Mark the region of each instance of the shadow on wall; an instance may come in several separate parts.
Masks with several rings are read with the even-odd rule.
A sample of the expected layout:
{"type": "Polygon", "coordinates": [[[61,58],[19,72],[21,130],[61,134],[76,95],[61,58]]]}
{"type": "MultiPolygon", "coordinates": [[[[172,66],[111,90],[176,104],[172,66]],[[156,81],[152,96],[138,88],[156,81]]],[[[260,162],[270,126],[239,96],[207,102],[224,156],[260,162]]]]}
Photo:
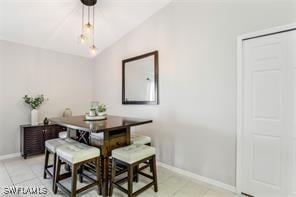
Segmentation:
{"type": "Polygon", "coordinates": [[[191,125],[168,120],[166,121],[156,121],[152,124],[137,127],[136,132],[152,137],[152,144],[157,148],[157,158],[160,162],[183,169],[202,176],[207,176],[208,178],[223,177],[223,180],[218,180],[231,185],[235,185],[235,160],[230,158],[235,158],[235,141],[234,137],[230,135],[230,132],[225,132],[218,128],[209,128],[199,125],[191,125]],[[218,164],[220,168],[216,168],[218,164]]]}

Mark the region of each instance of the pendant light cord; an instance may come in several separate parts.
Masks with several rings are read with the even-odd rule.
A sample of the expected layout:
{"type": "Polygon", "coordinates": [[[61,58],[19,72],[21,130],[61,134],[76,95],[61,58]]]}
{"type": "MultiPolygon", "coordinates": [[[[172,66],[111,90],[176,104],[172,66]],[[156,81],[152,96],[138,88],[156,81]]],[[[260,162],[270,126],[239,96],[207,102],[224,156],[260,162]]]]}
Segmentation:
{"type": "Polygon", "coordinates": [[[88,23],[90,23],[90,6],[88,6],[88,23]]]}
{"type": "Polygon", "coordinates": [[[82,3],[82,32],[83,34],[84,21],[84,5],[82,3]]]}
{"type": "Polygon", "coordinates": [[[94,46],[95,38],[95,6],[93,6],[93,44],[94,46]]]}

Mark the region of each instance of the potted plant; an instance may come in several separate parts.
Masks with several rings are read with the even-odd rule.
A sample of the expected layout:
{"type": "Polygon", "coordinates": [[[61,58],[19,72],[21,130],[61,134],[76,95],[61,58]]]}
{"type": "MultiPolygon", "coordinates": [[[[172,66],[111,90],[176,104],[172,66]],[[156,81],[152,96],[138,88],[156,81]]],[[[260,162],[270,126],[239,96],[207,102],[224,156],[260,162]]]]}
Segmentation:
{"type": "Polygon", "coordinates": [[[98,105],[97,114],[99,116],[105,116],[106,114],[106,109],[107,111],[106,106],[107,105],[101,104],[98,105]]]}
{"type": "Polygon", "coordinates": [[[38,110],[40,106],[44,103],[45,99],[43,94],[39,95],[38,95],[34,98],[27,95],[26,94],[23,98],[25,102],[26,103],[30,106],[31,110],[31,124],[33,125],[37,125],[38,123],[38,110]]]}

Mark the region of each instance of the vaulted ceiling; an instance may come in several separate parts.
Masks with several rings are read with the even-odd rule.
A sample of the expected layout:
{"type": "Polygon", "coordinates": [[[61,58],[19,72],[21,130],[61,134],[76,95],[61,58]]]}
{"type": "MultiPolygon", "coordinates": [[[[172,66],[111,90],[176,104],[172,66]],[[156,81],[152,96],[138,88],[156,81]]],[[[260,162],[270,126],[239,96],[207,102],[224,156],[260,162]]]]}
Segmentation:
{"type": "MultiPolygon", "coordinates": [[[[81,45],[79,41],[79,36],[81,33],[81,4],[80,0],[0,0],[0,40],[5,40],[41,48],[48,49],[64,53],[87,57],[91,57],[88,49],[89,45],[81,45]]],[[[118,40],[127,33],[170,2],[172,0],[99,0],[96,6],[95,41],[99,53],[106,48],[118,40]]]]}

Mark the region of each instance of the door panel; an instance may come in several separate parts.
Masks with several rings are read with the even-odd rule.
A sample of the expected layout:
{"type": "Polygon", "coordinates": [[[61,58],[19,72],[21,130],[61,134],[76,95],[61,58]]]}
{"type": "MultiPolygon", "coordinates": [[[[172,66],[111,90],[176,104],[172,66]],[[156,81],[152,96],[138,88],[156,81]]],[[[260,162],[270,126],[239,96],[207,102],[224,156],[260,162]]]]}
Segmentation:
{"type": "Polygon", "coordinates": [[[262,184],[268,187],[279,189],[280,188],[281,172],[281,151],[280,153],[281,147],[281,142],[278,137],[274,137],[258,135],[253,135],[252,158],[251,158],[253,168],[251,180],[258,183],[258,184],[262,184]],[[270,165],[265,165],[268,163],[270,165]]]}
{"type": "Polygon", "coordinates": [[[259,122],[261,121],[260,119],[273,120],[277,121],[280,119],[281,107],[281,72],[278,70],[267,70],[269,71],[263,70],[265,71],[254,71],[253,74],[253,111],[253,116],[255,119],[259,119],[259,122]]]}
{"type": "Polygon", "coordinates": [[[285,147],[287,132],[287,110],[288,103],[286,102],[287,96],[287,66],[286,62],[287,60],[285,50],[287,49],[286,34],[276,34],[276,35],[257,38],[249,40],[243,42],[243,65],[244,69],[243,88],[243,178],[243,192],[254,196],[271,197],[276,197],[285,196],[286,189],[287,163],[286,159],[287,151],[285,147]]]}

